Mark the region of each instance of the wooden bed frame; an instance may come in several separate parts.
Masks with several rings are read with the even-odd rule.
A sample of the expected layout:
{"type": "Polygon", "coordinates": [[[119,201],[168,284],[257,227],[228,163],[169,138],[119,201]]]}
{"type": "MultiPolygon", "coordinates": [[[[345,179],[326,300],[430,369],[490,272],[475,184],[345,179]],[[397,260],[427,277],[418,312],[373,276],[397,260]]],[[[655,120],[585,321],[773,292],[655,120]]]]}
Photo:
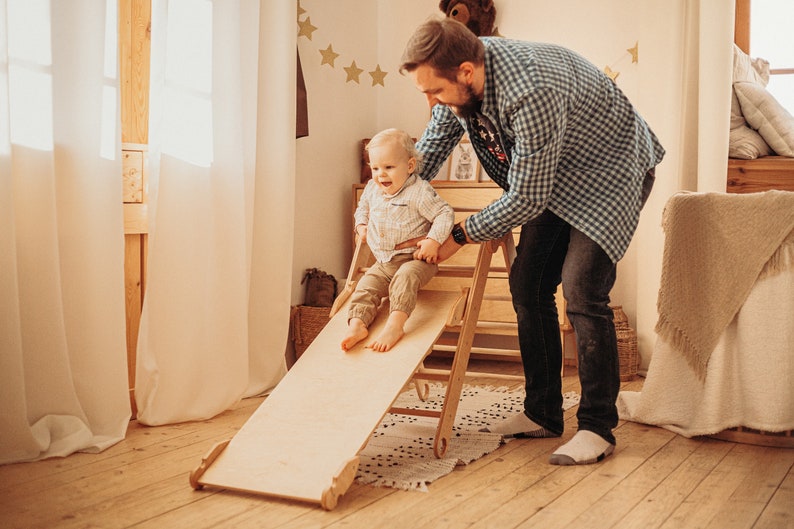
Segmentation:
{"type": "Polygon", "coordinates": [[[774,189],[788,191],[794,191],[794,158],[781,156],[767,156],[751,160],[729,159],[728,164],[726,192],[731,193],[745,193],[760,192],[774,189]]]}

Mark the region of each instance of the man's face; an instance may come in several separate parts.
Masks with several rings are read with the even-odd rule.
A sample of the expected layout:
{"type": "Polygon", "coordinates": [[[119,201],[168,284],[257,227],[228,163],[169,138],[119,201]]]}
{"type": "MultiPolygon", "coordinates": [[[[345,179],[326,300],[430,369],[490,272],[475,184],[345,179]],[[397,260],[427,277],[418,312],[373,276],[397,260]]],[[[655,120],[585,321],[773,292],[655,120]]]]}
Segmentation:
{"type": "Polygon", "coordinates": [[[474,114],[479,108],[480,102],[475,95],[471,82],[464,81],[462,75],[454,82],[438,75],[435,69],[428,65],[421,65],[414,70],[408,73],[417,88],[424,93],[431,108],[438,103],[447,106],[459,117],[466,118],[474,114]]]}

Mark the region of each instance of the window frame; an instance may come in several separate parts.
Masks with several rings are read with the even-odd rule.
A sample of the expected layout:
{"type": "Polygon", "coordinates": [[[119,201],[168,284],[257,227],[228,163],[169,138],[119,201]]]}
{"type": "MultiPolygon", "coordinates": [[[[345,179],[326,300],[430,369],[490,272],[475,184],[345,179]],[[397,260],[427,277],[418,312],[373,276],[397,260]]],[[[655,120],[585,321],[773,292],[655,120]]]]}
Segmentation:
{"type": "MultiPolygon", "coordinates": [[[[752,0],[735,0],[735,14],[734,41],[737,46],[748,55],[751,55],[751,8],[752,0]]],[[[794,74],[794,65],[789,68],[770,68],[769,75],[783,75],[794,74]]]]}

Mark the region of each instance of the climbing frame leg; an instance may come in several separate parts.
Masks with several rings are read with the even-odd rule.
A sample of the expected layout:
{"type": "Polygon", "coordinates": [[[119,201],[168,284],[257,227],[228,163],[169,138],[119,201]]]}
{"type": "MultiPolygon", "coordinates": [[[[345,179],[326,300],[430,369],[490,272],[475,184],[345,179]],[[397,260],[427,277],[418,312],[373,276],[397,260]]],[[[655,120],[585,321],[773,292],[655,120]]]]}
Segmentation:
{"type": "Polygon", "coordinates": [[[443,457],[448,448],[470,356],[486,283],[493,255],[499,247],[503,248],[508,269],[512,261],[510,251],[512,247],[512,258],[515,254],[512,235],[508,233],[505,237],[499,240],[481,243],[473,275],[462,324],[447,385],[442,411],[434,441],[434,453],[438,458],[443,457]]]}

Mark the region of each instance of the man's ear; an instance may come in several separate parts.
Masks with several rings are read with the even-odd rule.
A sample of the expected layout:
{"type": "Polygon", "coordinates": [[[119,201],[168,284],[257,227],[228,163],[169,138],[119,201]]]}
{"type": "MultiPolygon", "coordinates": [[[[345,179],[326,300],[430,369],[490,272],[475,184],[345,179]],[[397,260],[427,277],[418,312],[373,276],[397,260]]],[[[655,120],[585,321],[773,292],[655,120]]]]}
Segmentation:
{"type": "Polygon", "coordinates": [[[458,82],[462,82],[466,84],[471,84],[473,79],[475,70],[475,66],[473,62],[469,61],[463,61],[458,68],[458,73],[457,78],[458,82]]]}

